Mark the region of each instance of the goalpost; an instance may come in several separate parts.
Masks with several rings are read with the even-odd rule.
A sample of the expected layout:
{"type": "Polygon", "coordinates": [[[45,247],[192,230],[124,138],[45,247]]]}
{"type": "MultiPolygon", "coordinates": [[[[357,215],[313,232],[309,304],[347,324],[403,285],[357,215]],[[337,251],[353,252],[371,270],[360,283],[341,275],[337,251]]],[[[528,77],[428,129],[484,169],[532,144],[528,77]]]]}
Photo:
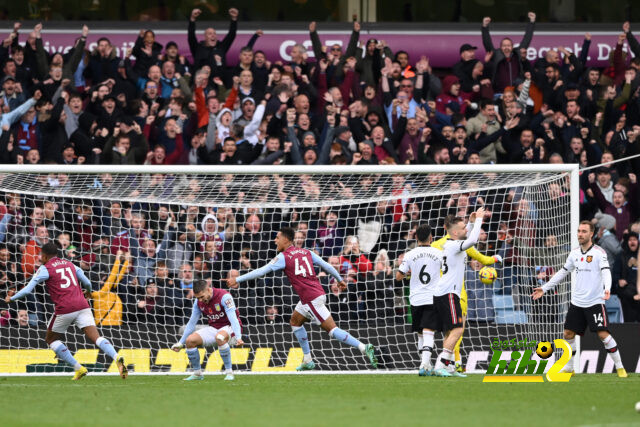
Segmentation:
{"type": "MultiPolygon", "coordinates": [[[[469,372],[484,372],[491,356],[490,345],[496,339],[550,341],[562,337],[562,327],[570,296],[570,279],[557,288],[556,293],[534,303],[529,294],[562,266],[572,246],[577,245],[575,233],[579,219],[579,165],[535,165],[289,166],[224,166],[0,165],[0,297],[3,301],[8,289],[24,286],[38,266],[39,247],[48,239],[62,244],[64,256],[83,269],[94,286],[90,301],[100,333],[109,339],[138,373],[184,373],[188,367],[187,355],[169,350],[181,335],[192,307],[190,283],[201,278],[221,288],[231,268],[244,273],[270,261],[276,254],[273,239],[280,226],[291,225],[297,230],[295,244],[314,250],[339,270],[350,286],[341,293],[327,275],[320,275],[330,310],[339,325],[364,342],[371,342],[378,348],[379,372],[416,370],[419,362],[415,335],[411,333],[407,285],[393,280],[402,255],[412,247],[415,228],[421,223],[431,223],[436,240],[444,235],[442,224],[448,214],[467,216],[482,204],[488,211],[478,248],[485,255],[501,254],[505,263],[495,266],[499,277],[493,285],[482,285],[477,274],[482,265],[469,259],[465,276],[469,308],[462,348],[462,361],[469,372]]],[[[288,321],[297,300],[284,276],[278,272],[230,291],[240,311],[245,347],[231,349],[234,368],[247,372],[290,372],[303,358],[288,321]]],[[[0,374],[70,372],[45,345],[44,335],[53,308],[40,285],[27,300],[0,306],[0,374]]],[[[307,325],[312,353],[320,372],[364,372],[370,368],[360,354],[334,341],[318,327],[307,325]]],[[[117,371],[79,331],[71,327],[64,340],[77,359],[95,373],[117,371]]],[[[223,362],[215,349],[201,349],[204,371],[220,371],[223,362]]],[[[436,348],[441,350],[441,337],[436,338],[436,348]]]]}

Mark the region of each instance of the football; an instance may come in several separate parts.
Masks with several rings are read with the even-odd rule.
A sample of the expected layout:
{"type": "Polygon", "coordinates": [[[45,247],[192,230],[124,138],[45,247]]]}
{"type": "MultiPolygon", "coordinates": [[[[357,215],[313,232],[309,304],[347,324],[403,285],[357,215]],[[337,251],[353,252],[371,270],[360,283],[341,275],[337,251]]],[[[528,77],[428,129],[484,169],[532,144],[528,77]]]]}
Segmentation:
{"type": "Polygon", "coordinates": [[[553,352],[553,345],[549,342],[539,342],[536,349],[536,353],[540,358],[545,359],[549,358],[553,352]]]}
{"type": "Polygon", "coordinates": [[[481,282],[486,285],[490,285],[493,284],[497,277],[497,272],[495,268],[487,266],[484,266],[479,272],[479,277],[481,282]]]}

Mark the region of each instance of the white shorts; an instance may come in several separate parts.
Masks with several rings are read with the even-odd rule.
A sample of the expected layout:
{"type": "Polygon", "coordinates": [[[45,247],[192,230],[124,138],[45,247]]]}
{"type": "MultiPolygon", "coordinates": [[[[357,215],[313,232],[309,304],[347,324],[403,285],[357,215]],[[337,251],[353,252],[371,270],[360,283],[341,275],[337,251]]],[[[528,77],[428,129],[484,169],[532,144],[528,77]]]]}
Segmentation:
{"type": "Polygon", "coordinates": [[[295,310],[306,318],[319,325],[331,316],[330,310],[326,307],[326,297],[327,296],[323,295],[316,298],[309,303],[304,304],[300,301],[296,304],[295,310]]]}
{"type": "Polygon", "coordinates": [[[75,324],[80,329],[90,326],[96,326],[94,317],[90,308],[86,308],[78,311],[59,315],[54,314],[48,325],[48,329],[57,333],[65,333],[70,325],[75,324]]]}
{"type": "Polygon", "coordinates": [[[225,326],[220,329],[217,329],[210,326],[205,327],[200,329],[195,332],[197,334],[202,338],[204,347],[217,347],[216,336],[219,331],[225,331],[229,336],[229,345],[234,346],[237,344],[237,340],[231,327],[232,326],[225,326]]]}

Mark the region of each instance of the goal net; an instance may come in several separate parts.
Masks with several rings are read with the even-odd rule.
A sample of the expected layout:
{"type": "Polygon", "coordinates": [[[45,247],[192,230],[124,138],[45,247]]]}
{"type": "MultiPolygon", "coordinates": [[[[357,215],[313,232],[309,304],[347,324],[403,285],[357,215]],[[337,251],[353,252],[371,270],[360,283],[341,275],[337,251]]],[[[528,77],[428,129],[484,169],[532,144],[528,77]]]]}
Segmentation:
{"type": "MultiPolygon", "coordinates": [[[[89,299],[100,334],[110,339],[136,372],[184,372],[189,368],[186,353],[169,350],[180,337],[192,309],[192,283],[201,278],[222,289],[229,270],[236,269],[242,274],[265,264],[276,256],[274,236],[282,225],[296,228],[295,245],[315,251],[338,270],[348,283],[348,290],[342,292],[327,274],[318,273],[327,293],[328,306],[339,326],[364,342],[372,342],[379,350],[380,370],[412,370],[420,364],[415,335],[410,332],[411,316],[408,303],[408,283],[396,282],[394,276],[405,252],[415,246],[415,228],[422,223],[432,224],[435,239],[444,236],[443,223],[447,214],[468,218],[471,212],[483,205],[487,212],[477,249],[484,255],[501,255],[505,262],[495,266],[499,279],[487,286],[478,279],[482,263],[469,259],[465,273],[468,309],[461,361],[471,372],[486,370],[494,340],[551,340],[562,337],[562,323],[569,303],[570,281],[566,280],[554,294],[532,304],[530,292],[562,266],[572,244],[571,224],[576,222],[577,169],[568,165],[520,166],[395,167],[312,167],[208,168],[82,166],[70,171],[56,166],[2,168],[0,182],[0,373],[49,372],[70,371],[45,344],[44,336],[53,308],[42,284],[26,299],[6,305],[3,300],[8,291],[23,288],[39,265],[39,248],[48,241],[58,242],[65,257],[83,269],[94,287],[89,299]]],[[[232,349],[234,368],[243,371],[293,371],[303,356],[288,321],[298,300],[282,273],[275,273],[230,290],[240,312],[245,347],[232,349]]],[[[321,328],[307,324],[312,354],[320,371],[370,369],[358,352],[331,339],[321,328]]],[[[115,366],[78,330],[71,326],[64,339],[68,347],[91,372],[115,372],[115,366]]],[[[204,371],[219,371],[223,363],[216,349],[201,349],[204,371]]],[[[441,337],[436,334],[436,348],[441,351],[441,337]]]]}

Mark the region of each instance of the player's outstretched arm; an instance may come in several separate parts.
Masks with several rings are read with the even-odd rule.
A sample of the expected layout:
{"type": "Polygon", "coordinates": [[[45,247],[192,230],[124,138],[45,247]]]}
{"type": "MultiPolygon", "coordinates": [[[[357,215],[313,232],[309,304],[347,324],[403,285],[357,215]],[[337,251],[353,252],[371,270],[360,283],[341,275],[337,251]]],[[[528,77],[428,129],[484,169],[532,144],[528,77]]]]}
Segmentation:
{"type": "Polygon", "coordinates": [[[314,264],[320,267],[326,272],[336,279],[338,282],[342,282],[343,280],[338,271],[331,265],[315,253],[311,251],[312,260],[314,264]]]}
{"type": "Polygon", "coordinates": [[[570,272],[573,268],[573,263],[570,256],[565,265],[545,284],[541,287],[535,288],[533,294],[531,295],[534,301],[541,298],[543,294],[549,290],[554,289],[570,272]]]}
{"type": "Polygon", "coordinates": [[[232,296],[229,294],[227,294],[222,297],[221,301],[224,307],[226,315],[229,320],[232,329],[235,336],[237,340],[238,345],[243,345],[241,330],[240,324],[236,314],[236,307],[233,300],[232,296]]]}
{"type": "Polygon", "coordinates": [[[237,285],[243,282],[261,277],[269,273],[281,270],[285,268],[285,262],[283,254],[278,254],[272,261],[265,265],[257,269],[236,278],[231,277],[226,279],[227,285],[231,288],[237,287],[237,285]]]}
{"type": "Polygon", "coordinates": [[[24,297],[32,292],[36,285],[48,279],[49,277],[48,270],[43,266],[41,266],[36,273],[25,287],[18,292],[12,296],[8,296],[5,300],[7,302],[18,300],[24,297]]]}
{"type": "Polygon", "coordinates": [[[498,255],[491,256],[485,255],[480,252],[474,246],[466,250],[467,255],[473,259],[478,261],[484,265],[491,265],[497,263],[502,263],[502,256],[498,255]]]}
{"type": "Polygon", "coordinates": [[[189,320],[185,328],[184,332],[182,336],[178,342],[172,346],[172,350],[178,352],[182,348],[183,348],[187,338],[190,335],[194,332],[197,324],[201,316],[201,312],[198,306],[198,301],[194,300],[192,312],[189,320]]]}

